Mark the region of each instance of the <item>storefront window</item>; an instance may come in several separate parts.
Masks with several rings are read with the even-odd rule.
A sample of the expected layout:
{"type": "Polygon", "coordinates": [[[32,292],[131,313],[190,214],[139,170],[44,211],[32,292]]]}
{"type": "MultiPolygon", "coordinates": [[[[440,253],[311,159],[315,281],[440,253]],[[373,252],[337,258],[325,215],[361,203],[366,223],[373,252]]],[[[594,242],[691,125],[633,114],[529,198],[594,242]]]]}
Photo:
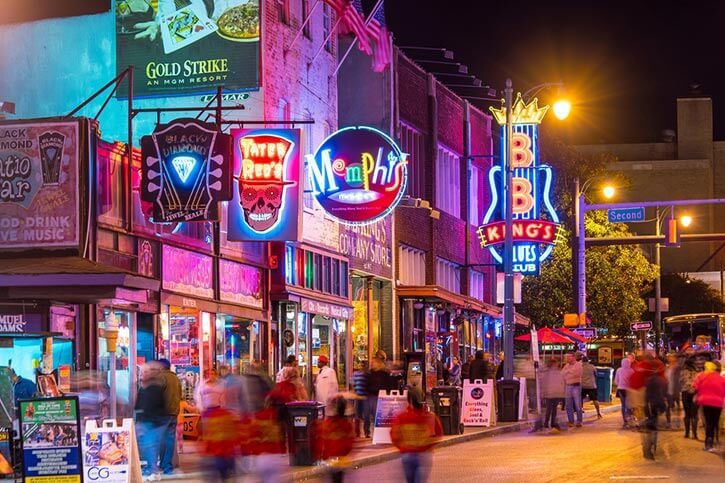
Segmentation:
{"type": "Polygon", "coordinates": [[[310,384],[311,382],[309,374],[309,357],[307,339],[307,323],[308,317],[306,313],[300,312],[297,315],[297,344],[298,350],[297,354],[298,360],[298,366],[302,380],[306,380],[310,384]]]}
{"type": "Polygon", "coordinates": [[[325,317],[315,314],[312,318],[312,325],[311,329],[312,337],[312,355],[311,359],[313,379],[319,372],[317,365],[318,359],[320,355],[326,355],[331,362],[331,366],[337,372],[338,382],[341,386],[346,386],[346,372],[347,368],[346,359],[346,321],[325,317]]]}
{"type": "Polygon", "coordinates": [[[199,339],[200,329],[200,313],[197,309],[171,306],[165,306],[159,319],[159,328],[157,332],[163,339],[158,342],[163,347],[168,347],[168,358],[172,366],[182,383],[182,398],[190,402],[194,402],[194,393],[201,376],[200,343],[199,339]]]}
{"type": "MultiPolygon", "coordinates": [[[[116,409],[118,417],[131,417],[133,413],[133,405],[135,400],[137,367],[136,361],[135,338],[135,313],[112,308],[100,308],[98,312],[98,327],[104,329],[114,318],[118,328],[118,336],[116,344],[115,361],[116,409]]],[[[104,381],[110,388],[113,369],[112,367],[114,355],[108,352],[107,340],[99,335],[97,340],[98,346],[98,361],[97,368],[104,381]]]]}
{"type": "Polygon", "coordinates": [[[365,278],[354,276],[352,278],[352,298],[353,312],[354,316],[351,330],[353,339],[353,367],[357,367],[361,364],[369,362],[368,347],[368,311],[366,282],[365,278]]]}
{"type": "Polygon", "coordinates": [[[258,322],[221,314],[216,314],[216,358],[217,366],[224,365],[228,367],[233,374],[241,374],[245,372],[253,361],[264,361],[264,350],[262,324],[258,322]]]}

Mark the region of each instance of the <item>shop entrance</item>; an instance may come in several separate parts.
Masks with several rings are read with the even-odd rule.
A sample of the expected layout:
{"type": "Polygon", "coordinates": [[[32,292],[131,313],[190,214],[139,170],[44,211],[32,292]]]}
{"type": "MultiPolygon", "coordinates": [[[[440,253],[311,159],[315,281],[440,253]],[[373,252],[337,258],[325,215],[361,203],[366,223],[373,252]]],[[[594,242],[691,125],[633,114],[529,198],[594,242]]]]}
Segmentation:
{"type": "Polygon", "coordinates": [[[265,358],[266,343],[265,338],[266,331],[263,323],[223,314],[217,314],[215,323],[216,331],[216,361],[217,367],[223,365],[229,368],[232,374],[243,374],[252,362],[262,362],[265,358]]]}

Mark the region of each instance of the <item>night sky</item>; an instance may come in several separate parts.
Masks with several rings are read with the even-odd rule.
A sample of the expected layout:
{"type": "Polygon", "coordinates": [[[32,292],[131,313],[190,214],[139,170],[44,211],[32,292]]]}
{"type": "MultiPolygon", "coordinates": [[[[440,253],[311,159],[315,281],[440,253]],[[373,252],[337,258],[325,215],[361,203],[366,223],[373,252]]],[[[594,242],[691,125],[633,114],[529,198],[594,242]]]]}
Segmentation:
{"type": "MultiPolygon", "coordinates": [[[[700,93],[713,97],[716,139],[725,140],[725,123],[717,120],[725,111],[725,2],[709,1],[692,2],[616,1],[468,1],[386,0],[386,15],[397,45],[408,46],[444,47],[455,51],[456,60],[469,66],[469,72],[496,89],[502,89],[507,76],[512,78],[515,90],[524,90],[542,82],[563,80],[575,107],[565,125],[555,127],[570,142],[651,142],[659,140],[663,129],[676,129],[675,98],[688,95],[692,83],[700,84],[700,93]]],[[[542,102],[556,91],[539,94],[542,102]]],[[[481,95],[481,91],[469,91],[466,95],[481,95]]],[[[478,102],[480,107],[487,108],[488,104],[478,102]]]]}

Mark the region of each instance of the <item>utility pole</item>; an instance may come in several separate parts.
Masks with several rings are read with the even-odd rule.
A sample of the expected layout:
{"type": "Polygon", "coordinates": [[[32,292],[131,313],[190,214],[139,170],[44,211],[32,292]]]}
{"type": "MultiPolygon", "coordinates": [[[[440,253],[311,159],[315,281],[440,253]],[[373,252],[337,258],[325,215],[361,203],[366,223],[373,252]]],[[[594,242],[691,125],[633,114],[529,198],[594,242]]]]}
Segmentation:
{"type": "Polygon", "coordinates": [[[512,135],[513,88],[511,79],[507,79],[505,84],[506,132],[506,159],[505,192],[505,229],[504,252],[504,322],[503,326],[504,362],[503,380],[513,380],[514,339],[515,318],[514,297],[513,250],[513,194],[512,190],[513,178],[511,141],[512,135]]]}

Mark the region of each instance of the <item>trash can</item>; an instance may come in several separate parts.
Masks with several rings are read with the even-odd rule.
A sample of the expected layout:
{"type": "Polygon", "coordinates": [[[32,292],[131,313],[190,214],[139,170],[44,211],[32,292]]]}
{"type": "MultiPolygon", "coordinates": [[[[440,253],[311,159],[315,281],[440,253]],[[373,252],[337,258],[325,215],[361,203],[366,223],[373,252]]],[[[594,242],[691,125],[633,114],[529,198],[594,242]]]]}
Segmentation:
{"type": "Polygon", "coordinates": [[[324,418],[324,405],[314,401],[298,401],[285,404],[288,418],[287,427],[289,451],[289,464],[293,466],[309,466],[314,465],[317,461],[313,445],[313,435],[314,427],[319,419],[324,418]]]}
{"type": "Polygon", "coordinates": [[[498,420],[502,422],[514,422],[518,421],[520,384],[518,380],[497,380],[498,402],[498,420]]]}
{"type": "Polygon", "coordinates": [[[596,367],[597,396],[599,401],[608,403],[612,401],[612,386],[613,368],[609,367],[596,367]]]}
{"type": "Polygon", "coordinates": [[[462,389],[456,386],[437,386],[432,389],[431,394],[433,402],[434,412],[440,419],[444,435],[454,435],[463,433],[463,428],[460,421],[461,413],[462,389]]]}

